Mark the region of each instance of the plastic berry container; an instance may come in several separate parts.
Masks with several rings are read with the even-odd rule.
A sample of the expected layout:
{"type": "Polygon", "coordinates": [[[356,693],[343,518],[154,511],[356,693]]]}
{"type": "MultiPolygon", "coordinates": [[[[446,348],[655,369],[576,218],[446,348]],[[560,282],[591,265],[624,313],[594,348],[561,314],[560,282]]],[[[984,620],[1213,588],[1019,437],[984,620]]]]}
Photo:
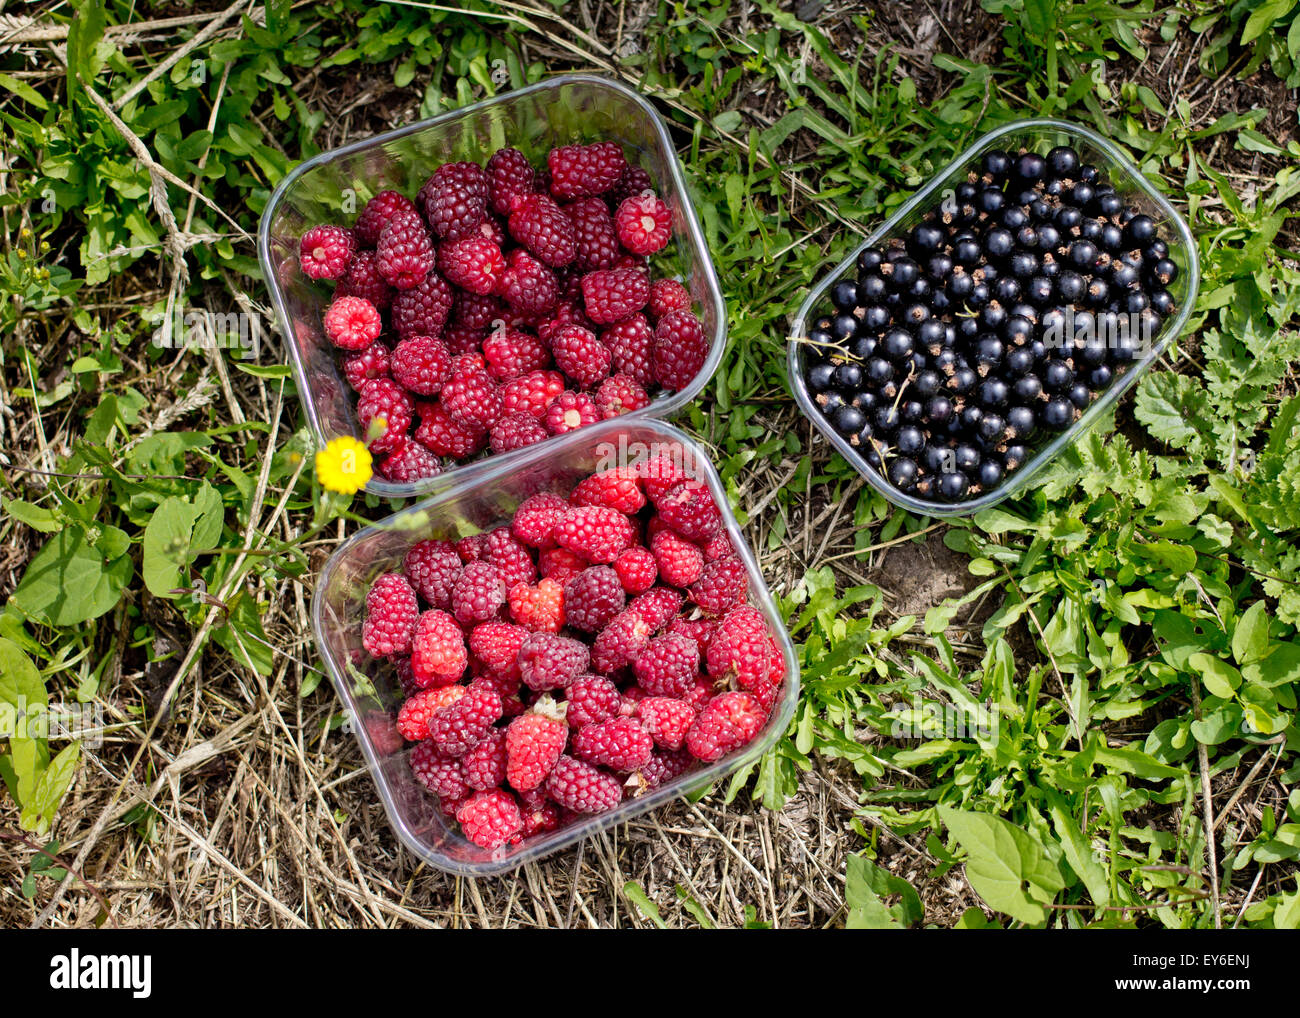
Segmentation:
{"type": "Polygon", "coordinates": [[[628,416],[597,423],[521,451],[523,455],[493,457],[482,471],[460,471],[443,490],[357,533],[334,552],[322,571],[313,597],[312,622],[318,648],[345,708],[388,818],[399,839],[417,856],[442,870],[468,876],[484,876],[511,870],[717,780],[756,759],[786,731],[798,700],[799,676],[794,649],[781,616],[727,502],[724,487],[702,448],[678,429],[657,420],[633,420],[628,416]],[[767,723],[751,743],[721,760],[697,768],[638,798],[628,798],[617,807],[520,844],[487,851],[466,840],[440,812],[435,796],[418,782],[407,763],[412,746],[405,746],[393,720],[404,696],[393,664],[370,658],[361,647],[366,591],[379,573],[401,570],[407,550],[422,538],[458,539],[507,523],[516,507],[528,496],[544,490],[566,494],[583,477],[598,469],[630,464],[657,451],[676,455],[689,476],[705,481],[722,514],[727,533],[747,571],[750,603],[762,612],[783,654],[787,675],[767,723]]]}
{"type": "Polygon", "coordinates": [[[981,137],[919,190],[812,287],[797,311],[788,336],[787,367],[790,387],[801,410],[849,463],[889,501],[916,514],[943,517],[972,515],[1021,492],[1034,476],[1108,412],[1151,366],[1185,325],[1195,301],[1200,276],[1196,244],[1184,219],[1115,145],[1089,129],[1067,122],[1049,119],[1016,120],[981,137]],[[1083,412],[1073,424],[1033,450],[1022,466],[994,488],[960,502],[949,503],[902,492],[868,463],[847,439],[838,433],[815,405],[804,374],[810,324],[827,304],[830,289],[842,279],[855,277],[858,254],[869,248],[906,235],[930,211],[939,206],[988,150],[999,149],[1014,152],[1024,149],[1041,154],[1058,145],[1072,145],[1084,163],[1092,163],[1105,174],[1128,206],[1151,217],[1180,272],[1168,288],[1177,305],[1177,312],[1165,320],[1139,356],[1083,412]]]}
{"type": "MultiPolygon", "coordinates": [[[[502,146],[515,146],[539,166],[552,146],[610,140],[621,144],[629,161],[647,169],[673,214],[673,235],[668,247],[651,258],[655,274],[680,279],[690,292],[711,349],[702,368],[688,388],[657,395],[648,406],[628,416],[666,419],[698,396],[720,362],[725,345],[726,313],[720,286],[665,123],[646,99],[620,84],[594,75],[564,75],[321,154],[297,166],[276,188],[261,218],[258,240],[259,259],[309,425],[320,447],[341,434],[361,437],[348,386],[336,364],[335,352],[321,331],[321,315],[331,299],[332,286],[307,279],[297,265],[298,238],[310,226],[326,222],[349,225],[369,197],[390,187],[412,196],[438,165],[463,159],[483,162],[502,146]]],[[[448,467],[440,475],[413,483],[397,483],[375,476],[365,490],[384,497],[402,498],[431,493],[457,481],[492,475],[502,464],[523,463],[520,449],[448,467]]]]}

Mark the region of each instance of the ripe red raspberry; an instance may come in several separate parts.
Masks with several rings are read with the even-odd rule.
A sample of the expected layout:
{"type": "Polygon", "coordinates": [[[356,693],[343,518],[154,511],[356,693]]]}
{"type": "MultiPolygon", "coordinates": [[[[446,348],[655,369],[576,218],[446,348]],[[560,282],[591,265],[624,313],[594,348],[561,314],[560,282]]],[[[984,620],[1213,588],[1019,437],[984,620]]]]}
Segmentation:
{"type": "Polygon", "coordinates": [[[429,396],[438,394],[450,375],[451,363],[451,353],[441,340],[430,336],[413,336],[398,343],[391,356],[391,371],[394,379],[411,393],[429,396]]]}
{"type": "Polygon", "coordinates": [[[381,453],[395,451],[405,441],[414,411],[414,405],[409,395],[394,381],[384,378],[368,380],[361,389],[357,407],[357,414],[367,437],[370,450],[381,453]]]}
{"type": "Polygon", "coordinates": [[[613,200],[616,204],[627,198],[645,191],[654,189],[654,182],[649,172],[642,167],[627,162],[624,168],[619,181],[612,192],[606,197],[613,200]]]}
{"type": "Polygon", "coordinates": [[[476,793],[457,809],[455,816],[466,839],[476,845],[489,850],[495,849],[517,838],[523,830],[523,819],[515,799],[507,792],[498,789],[476,793]]]}
{"type": "Polygon", "coordinates": [[[770,684],[772,660],[770,639],[765,618],[758,610],[746,605],[733,609],[724,616],[710,640],[706,654],[706,665],[709,676],[719,682],[735,682],[743,689],[753,691],[770,684]]]}
{"type": "Polygon", "coordinates": [[[560,825],[561,815],[558,807],[546,801],[542,801],[523,810],[524,827],[523,832],[524,839],[557,829],[560,825]]]}
{"type": "Polygon", "coordinates": [[[562,585],[554,579],[544,577],[534,586],[518,584],[511,588],[508,594],[511,618],[519,624],[533,631],[555,633],[561,629],[565,622],[562,585]]]}
{"type": "Polygon", "coordinates": [[[453,617],[445,611],[431,608],[420,615],[412,640],[411,668],[414,679],[421,688],[432,686],[447,686],[461,679],[468,664],[468,655],[465,647],[463,633],[453,617]]]}
{"type": "Polygon", "coordinates": [[[574,506],[604,506],[629,516],[633,515],[643,508],[646,502],[639,480],[632,469],[615,467],[604,470],[583,479],[571,492],[569,500],[574,506]]]}
{"type": "Polygon", "coordinates": [[[506,731],[507,779],[510,785],[520,791],[528,791],[539,787],[546,779],[565,748],[569,732],[567,724],[547,713],[554,705],[548,704],[540,710],[523,714],[512,721],[506,731]]]}
{"type": "Polygon", "coordinates": [[[649,643],[653,630],[638,613],[625,608],[609,622],[597,635],[591,647],[591,667],[594,672],[607,676],[615,676],[628,667],[635,658],[649,643]]]}
{"type": "Polygon", "coordinates": [[[705,563],[703,554],[698,546],[672,531],[664,530],[654,535],[650,540],[650,549],[654,557],[661,579],[672,586],[687,588],[701,577],[705,563]]]}
{"type": "Polygon", "coordinates": [[[379,473],[389,480],[401,483],[411,483],[440,475],[442,468],[441,460],[436,455],[413,438],[408,437],[398,448],[378,463],[377,468],[379,473]]]}
{"type": "Polygon", "coordinates": [[[615,571],[607,565],[593,565],[568,581],[563,589],[566,617],[570,626],[588,633],[596,633],[625,607],[626,595],[615,571]]]}
{"type": "Polygon", "coordinates": [[[695,763],[695,759],[685,748],[673,751],[656,751],[648,762],[641,767],[638,773],[644,784],[645,790],[653,790],[667,784],[688,771],[695,763]]]}
{"type": "Polygon", "coordinates": [[[626,250],[636,255],[650,255],[666,247],[671,234],[671,209],[653,193],[625,198],[619,206],[614,218],[619,241],[626,250]]]}
{"type": "Polygon", "coordinates": [[[430,737],[442,752],[450,756],[460,757],[485,737],[502,714],[502,701],[498,693],[486,687],[471,685],[455,703],[436,712],[428,722],[430,737]]]}
{"type": "Polygon", "coordinates": [[[465,694],[465,688],[457,685],[449,685],[444,687],[425,688],[409,696],[399,709],[396,725],[399,732],[408,741],[421,742],[429,738],[429,724],[435,714],[446,707],[450,706],[465,694]]]}
{"type": "Polygon", "coordinates": [[[471,352],[478,351],[487,335],[486,330],[468,329],[453,322],[449,322],[445,327],[442,333],[442,337],[453,357],[471,352]]]}
{"type": "Polygon", "coordinates": [[[649,590],[653,586],[658,575],[657,567],[653,554],[646,548],[638,546],[623,551],[613,562],[613,566],[626,592],[633,595],[639,594],[649,590]]]}
{"type": "Polygon", "coordinates": [[[356,247],[354,237],[351,231],[335,225],[322,225],[311,228],[303,234],[300,243],[300,263],[303,273],[311,279],[339,280],[345,276],[356,247]]]}
{"type": "Polygon", "coordinates": [[[651,627],[652,631],[661,630],[680,611],[684,599],[679,592],[666,587],[655,587],[635,597],[630,603],[629,608],[639,613],[651,627]]]}
{"type": "Polygon", "coordinates": [[[548,431],[553,435],[563,434],[594,423],[600,418],[600,412],[591,398],[584,394],[566,390],[558,395],[551,403],[547,409],[544,421],[548,431]]]}
{"type": "Polygon", "coordinates": [[[506,733],[504,729],[494,729],[486,734],[476,745],[465,753],[458,761],[467,788],[464,795],[468,795],[469,790],[488,791],[498,787],[506,781],[507,772],[506,733]]]}
{"type": "Polygon", "coordinates": [[[441,404],[420,404],[420,423],[414,434],[415,439],[438,455],[450,457],[462,461],[485,447],[487,435],[485,430],[453,419],[441,404]]]}
{"type": "Polygon", "coordinates": [[[455,371],[443,386],[440,403],[457,422],[480,429],[488,428],[502,416],[503,407],[500,389],[485,370],[477,368],[455,371]]]}
{"type": "Polygon", "coordinates": [[[637,715],[646,731],[652,736],[656,746],[671,750],[677,750],[682,746],[688,729],[694,721],[697,712],[694,707],[684,700],[666,697],[647,697],[637,704],[637,715]]]}
{"type": "Polygon", "coordinates": [[[561,688],[588,670],[590,658],[588,648],[578,640],[546,632],[534,632],[526,637],[520,648],[518,659],[522,680],[531,689],[540,691],[561,688]]]}
{"type": "Polygon", "coordinates": [[[411,290],[420,284],[434,267],[435,255],[433,244],[422,219],[416,212],[396,212],[381,229],[376,249],[376,267],[379,274],[387,283],[399,291],[411,290]]]}
{"type": "Polygon", "coordinates": [[[694,641],[699,648],[702,656],[706,654],[712,635],[717,630],[718,620],[706,619],[692,619],[678,618],[671,621],[667,627],[667,632],[680,634],[694,641]]]}
{"type": "Polygon", "coordinates": [[[550,437],[544,426],[531,416],[525,413],[507,413],[492,425],[489,432],[489,445],[493,452],[502,453],[517,450],[550,437]]]}
{"type": "Polygon", "coordinates": [[[676,532],[693,541],[708,541],[722,529],[722,515],[707,485],[703,481],[683,480],[655,501],[661,520],[676,532]]]}
{"type": "Polygon", "coordinates": [[[570,145],[553,149],[548,153],[547,166],[551,176],[550,191],[555,197],[565,200],[601,195],[615,187],[620,181],[627,163],[621,148],[616,142],[602,142],[588,145],[570,145]]]}
{"type": "Polygon", "coordinates": [[[587,564],[581,557],[565,548],[551,547],[540,550],[538,558],[539,570],[543,576],[554,580],[562,586],[583,570],[587,564]]]}
{"type": "Polygon", "coordinates": [[[643,314],[635,314],[630,317],[607,328],[602,335],[602,340],[610,349],[614,367],[618,372],[631,378],[643,387],[654,383],[653,358],[654,332],[643,314]]]}
{"type": "Polygon", "coordinates": [[[432,741],[422,741],[409,754],[409,765],[418,781],[441,799],[452,801],[462,800],[470,794],[471,788],[467,781],[460,761],[440,752],[432,741]]]}
{"type": "Polygon", "coordinates": [[[551,533],[570,505],[562,496],[548,492],[541,492],[527,498],[517,509],[511,523],[511,533],[524,544],[539,549],[549,542],[551,533]]]}
{"type": "Polygon", "coordinates": [[[450,321],[469,330],[482,331],[489,329],[493,322],[505,315],[505,304],[495,295],[480,295],[467,292],[456,293],[450,321]]]}
{"type": "Polygon", "coordinates": [[[421,189],[416,200],[434,233],[444,240],[460,240],[475,233],[486,215],[489,186],[488,179],[482,167],[472,162],[447,163],[437,169],[421,189]]]}
{"type": "Polygon", "coordinates": [[[453,586],[451,594],[452,611],[457,621],[463,624],[486,621],[495,617],[498,610],[506,601],[506,587],[496,567],[485,561],[476,561],[466,564],[453,586]]]}
{"type": "Polygon", "coordinates": [[[700,372],[708,356],[708,347],[700,321],[690,310],[671,311],[658,320],[655,331],[653,363],[656,379],[667,388],[678,390],[686,388],[700,372]]]}
{"type": "Polygon", "coordinates": [[[684,464],[668,452],[660,452],[636,464],[636,471],[642,479],[647,496],[656,504],[666,493],[683,480],[687,479],[684,464]]]}
{"type": "Polygon", "coordinates": [[[432,607],[445,610],[450,608],[451,589],[464,566],[459,557],[444,541],[422,540],[411,547],[404,560],[404,573],[419,595],[432,607]]]}
{"type": "Polygon", "coordinates": [[[703,550],[707,562],[734,555],[735,551],[725,529],[721,529],[714,536],[704,543],[703,550]]]}
{"type": "Polygon", "coordinates": [[[445,241],[439,245],[437,253],[437,268],[450,284],[477,295],[490,295],[495,291],[505,270],[505,259],[498,244],[482,236],[475,235],[453,241],[445,241]]]}
{"type": "Polygon", "coordinates": [[[620,254],[619,241],[614,222],[604,201],[599,198],[586,198],[574,202],[565,208],[573,224],[576,253],[573,265],[582,272],[611,268],[620,254]]]}
{"type": "Polygon", "coordinates": [[[553,531],[553,538],[557,544],[572,551],[593,563],[612,563],[622,551],[636,542],[637,533],[635,524],[622,512],[599,505],[571,506],[560,519],[553,531]]]}
{"type": "Polygon", "coordinates": [[[588,762],[623,772],[634,770],[649,760],[654,746],[653,739],[636,718],[616,717],[605,721],[586,725],[577,731],[573,738],[573,752],[575,756],[588,762]]]}
{"type": "Polygon", "coordinates": [[[663,278],[652,281],[648,309],[653,318],[658,319],[674,311],[691,311],[692,302],[689,291],[681,282],[672,279],[663,278]]]}
{"type": "Polygon", "coordinates": [[[491,207],[498,215],[506,215],[510,213],[512,199],[534,193],[537,185],[536,171],[523,153],[514,148],[503,148],[494,153],[486,165],[491,207]]]}
{"type": "Polygon", "coordinates": [[[383,228],[398,213],[418,213],[416,206],[406,196],[395,190],[383,190],[368,201],[356,219],[353,229],[361,244],[372,247],[377,244],[383,228]]]}
{"type": "Polygon", "coordinates": [[[527,314],[539,314],[554,308],[560,297],[559,283],[553,271],[522,248],[517,248],[508,255],[506,267],[501,276],[498,292],[513,308],[527,314]]]}
{"type": "Polygon", "coordinates": [[[649,278],[645,271],[635,268],[617,268],[608,270],[597,270],[582,276],[581,283],[585,310],[591,321],[597,324],[612,324],[630,317],[644,308],[649,298],[649,278]]]}
{"type": "Polygon", "coordinates": [[[747,692],[724,692],[707,702],[687,732],[686,745],[691,754],[704,762],[712,762],[752,741],[762,727],[767,715],[757,698],[747,692]]]}
{"type": "Polygon", "coordinates": [[[399,292],[393,298],[391,313],[392,327],[402,339],[412,336],[439,336],[447,321],[453,302],[453,292],[445,280],[434,271],[430,271],[418,285],[411,289],[399,292]]]}
{"type": "Polygon", "coordinates": [[[521,330],[504,327],[493,332],[482,344],[482,351],[489,372],[496,381],[505,383],[547,367],[551,360],[546,346],[539,338],[521,330]]]}
{"type": "Polygon", "coordinates": [[[361,297],[369,301],[380,311],[390,308],[393,290],[379,273],[375,253],[369,250],[357,252],[353,258],[345,274],[335,286],[334,297],[349,296],[361,297]]]}
{"type": "Polygon", "coordinates": [[[574,300],[566,297],[551,311],[546,313],[536,325],[538,336],[549,345],[557,333],[566,326],[575,325],[590,328],[592,324],[583,311],[574,300]]]}
{"type": "Polygon", "coordinates": [[[506,412],[524,412],[541,421],[551,404],[564,390],[565,383],[562,375],[555,371],[535,370],[507,383],[502,390],[503,406],[506,412]]]}
{"type": "Polygon", "coordinates": [[[654,638],[643,652],[635,658],[633,665],[639,687],[652,696],[682,697],[689,691],[694,682],[699,669],[700,656],[698,648],[693,641],[683,636],[669,633],[654,638]]]}
{"type": "Polygon", "coordinates": [[[715,617],[721,616],[745,598],[748,586],[747,575],[743,562],[734,555],[708,562],[704,565],[700,579],[690,587],[690,597],[705,615],[715,617]]]}
{"type": "Polygon", "coordinates": [[[488,621],[476,626],[470,633],[469,646],[474,655],[492,675],[517,681],[521,676],[518,659],[520,649],[529,632],[522,626],[500,621],[488,621]]]}
{"type": "Polygon", "coordinates": [[[591,814],[605,812],[617,806],[622,797],[622,784],[616,776],[603,771],[593,765],[562,754],[556,762],[546,782],[547,793],[557,804],[576,813],[591,814]]]}
{"type": "Polygon", "coordinates": [[[395,654],[403,655],[410,652],[411,638],[418,616],[418,608],[415,592],[405,577],[396,573],[385,573],[377,577],[369,589],[366,599],[366,617],[363,627],[363,646],[372,657],[382,657],[395,654]]]}
{"type": "Polygon", "coordinates": [[[583,387],[591,387],[609,374],[612,361],[610,352],[592,331],[577,325],[568,325],[558,330],[552,338],[552,355],[559,370],[583,387]]]}
{"type": "Polygon", "coordinates": [[[562,267],[573,261],[576,249],[573,223],[567,213],[548,195],[535,193],[513,198],[507,228],[513,238],[544,263],[554,268],[562,267]]]}
{"type": "Polygon", "coordinates": [[[567,707],[566,720],[574,728],[606,720],[616,715],[620,707],[621,699],[618,689],[609,679],[594,675],[584,675],[572,681],[565,689],[567,707]]]}
{"type": "Polygon", "coordinates": [[[502,526],[487,533],[487,560],[497,569],[508,589],[519,583],[531,584],[537,577],[537,572],[530,550],[514,537],[509,528],[502,526]]]}
{"type": "Polygon", "coordinates": [[[360,390],[366,381],[375,378],[388,377],[390,366],[390,352],[387,346],[377,340],[359,352],[343,357],[341,363],[345,376],[352,387],[356,390],[360,390]]]}
{"type": "Polygon", "coordinates": [[[600,385],[596,393],[595,401],[605,420],[648,406],[650,399],[644,388],[629,375],[621,373],[610,376],[600,385]]]}
{"type": "Polygon", "coordinates": [[[336,346],[344,350],[359,351],[369,346],[379,335],[382,329],[382,320],[378,311],[369,301],[360,297],[344,296],[336,299],[328,306],[323,316],[323,325],[326,336],[336,346]]]}

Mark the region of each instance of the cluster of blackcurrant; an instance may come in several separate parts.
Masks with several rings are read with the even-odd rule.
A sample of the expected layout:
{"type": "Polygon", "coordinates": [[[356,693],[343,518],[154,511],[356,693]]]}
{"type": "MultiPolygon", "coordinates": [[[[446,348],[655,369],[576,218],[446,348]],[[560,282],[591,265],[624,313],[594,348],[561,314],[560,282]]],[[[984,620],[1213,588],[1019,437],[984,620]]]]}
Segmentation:
{"type": "Polygon", "coordinates": [[[1063,431],[1149,347],[1176,306],[1169,288],[1179,271],[1152,218],[1129,206],[1097,167],[1084,162],[1073,148],[1059,145],[1047,153],[987,151],[962,181],[907,234],[859,254],[856,279],[842,278],[829,291],[834,311],[815,319],[806,339],[805,379],[812,398],[833,429],[898,490],[925,499],[959,503],[994,489],[1023,464],[1042,435],[1063,431]]]}

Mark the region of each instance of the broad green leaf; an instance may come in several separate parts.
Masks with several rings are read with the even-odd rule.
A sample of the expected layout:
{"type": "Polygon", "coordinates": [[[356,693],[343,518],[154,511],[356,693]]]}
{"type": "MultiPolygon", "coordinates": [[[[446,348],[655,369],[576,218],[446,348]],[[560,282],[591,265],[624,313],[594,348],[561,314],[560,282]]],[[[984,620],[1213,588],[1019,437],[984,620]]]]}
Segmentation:
{"type": "MultiPolygon", "coordinates": [[[[8,639],[0,638],[0,701],[16,707],[22,704],[28,707],[45,707],[48,703],[46,690],[38,669],[28,656],[18,645],[8,639]]],[[[9,734],[1,731],[0,735],[9,734]]]]}
{"type": "Polygon", "coordinates": [[[1232,649],[1234,658],[1240,666],[1258,660],[1264,656],[1268,643],[1268,618],[1263,601],[1258,601],[1238,618],[1232,639],[1232,649]]]}
{"type": "Polygon", "coordinates": [[[174,590],[182,585],[182,565],[187,559],[197,507],[177,496],[170,496],[161,503],[152,515],[145,529],[142,545],[141,574],[147,588],[156,597],[173,599],[179,596],[174,590]]]}
{"type": "Polygon", "coordinates": [[[938,812],[944,824],[967,852],[966,873],[971,885],[990,907],[1029,925],[1039,925],[1046,921],[1046,906],[1064,886],[1058,867],[1044,855],[1043,847],[1027,832],[998,817],[983,813],[957,810],[946,806],[938,806],[938,812]]]}
{"type": "Polygon", "coordinates": [[[639,884],[633,881],[628,881],[623,887],[623,893],[633,904],[639,912],[652,922],[658,929],[668,929],[667,925],[663,920],[656,905],[649,898],[639,884]]]}
{"type": "Polygon", "coordinates": [[[80,743],[74,742],[64,748],[45,768],[30,799],[24,802],[20,822],[23,828],[42,836],[48,833],[54,816],[68,789],[75,773],[80,751],[80,743]]]}
{"type": "Polygon", "coordinates": [[[866,928],[902,928],[912,926],[920,922],[924,915],[924,910],[917,892],[910,882],[889,872],[860,853],[849,857],[846,866],[846,902],[850,911],[846,926],[851,929],[866,928]],[[880,898],[887,895],[900,895],[900,904],[888,907],[880,898]]]}
{"type": "Polygon", "coordinates": [[[1206,688],[1210,693],[1223,699],[1231,699],[1236,689],[1240,686],[1242,679],[1241,673],[1231,665],[1212,655],[1198,652],[1189,657],[1189,665],[1194,674],[1199,675],[1206,688]]]}
{"type": "Polygon", "coordinates": [[[70,526],[52,537],[34,556],[12,597],[13,603],[34,618],[53,626],[74,626],[98,617],[114,608],[133,573],[133,566],[129,555],[124,554],[108,559],[87,543],[85,530],[78,526],[70,526]]]}

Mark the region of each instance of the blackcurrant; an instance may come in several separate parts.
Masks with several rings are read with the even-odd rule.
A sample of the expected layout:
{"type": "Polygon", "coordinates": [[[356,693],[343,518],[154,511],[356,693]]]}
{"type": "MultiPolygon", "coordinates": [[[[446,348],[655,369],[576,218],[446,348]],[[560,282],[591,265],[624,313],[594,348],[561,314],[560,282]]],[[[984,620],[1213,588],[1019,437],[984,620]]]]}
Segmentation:
{"type": "Polygon", "coordinates": [[[807,374],[807,383],[810,390],[815,393],[820,393],[830,388],[836,367],[828,362],[814,365],[809,370],[807,374]]]}
{"type": "Polygon", "coordinates": [[[1041,411],[1041,420],[1044,426],[1053,430],[1064,430],[1071,422],[1074,410],[1073,406],[1066,398],[1056,397],[1048,401],[1041,411]]]}
{"type": "Polygon", "coordinates": [[[1049,151],[1046,158],[1047,169],[1054,176],[1060,178],[1068,178],[1077,173],[1080,163],[1079,157],[1072,148],[1065,146],[1057,146],[1049,151]]]}
{"type": "Polygon", "coordinates": [[[957,501],[965,495],[968,489],[969,481],[965,473],[955,472],[947,472],[940,475],[937,486],[937,492],[942,499],[950,502],[957,501]]]}

